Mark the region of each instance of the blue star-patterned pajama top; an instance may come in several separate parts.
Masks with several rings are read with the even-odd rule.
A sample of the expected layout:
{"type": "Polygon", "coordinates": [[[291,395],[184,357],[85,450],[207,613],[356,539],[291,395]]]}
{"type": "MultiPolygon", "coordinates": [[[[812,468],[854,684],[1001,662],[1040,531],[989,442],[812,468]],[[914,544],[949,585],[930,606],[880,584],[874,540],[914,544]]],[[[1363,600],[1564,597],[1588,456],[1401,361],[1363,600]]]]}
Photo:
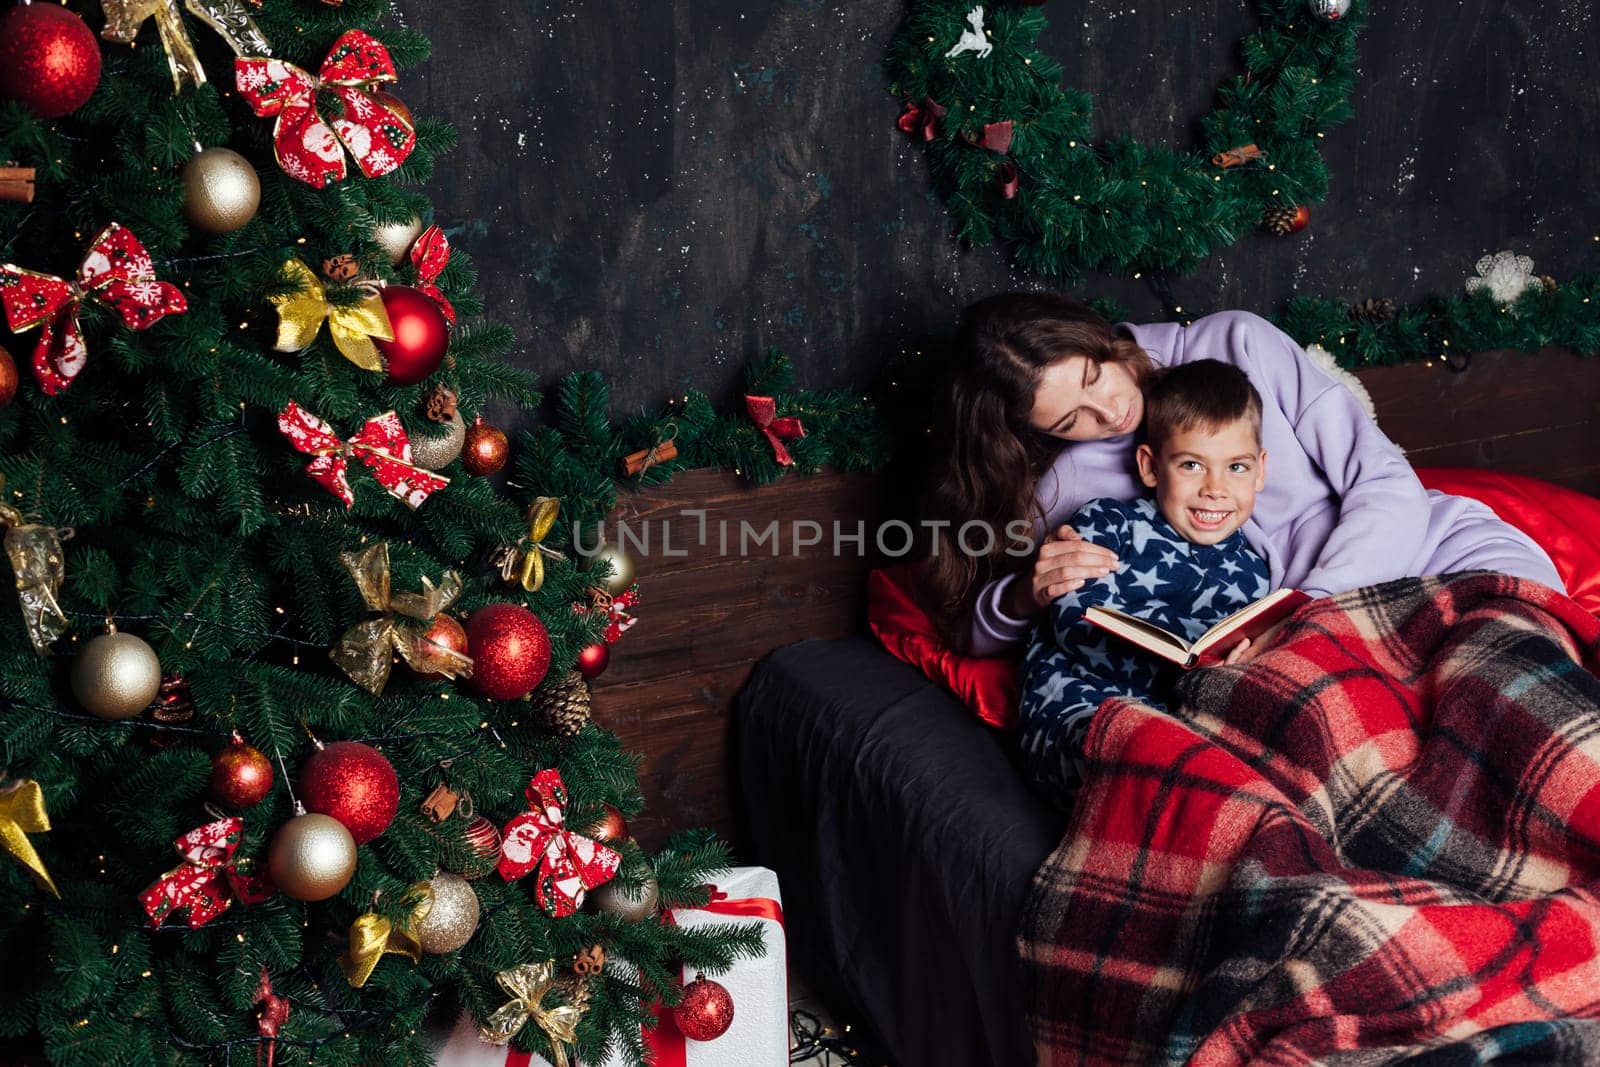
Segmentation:
{"type": "Polygon", "coordinates": [[[1173,669],[1166,661],[1083,621],[1084,610],[1093,605],[1108,606],[1147,620],[1192,640],[1227,615],[1268,594],[1269,568],[1238,531],[1214,546],[1189,543],[1162,517],[1150,497],[1129,502],[1103,497],[1083,505],[1067,523],[1086,540],[1110,548],[1119,557],[1120,569],[1057,598],[1034,629],[1024,658],[1019,722],[1022,762],[1039,789],[1061,806],[1068,806],[1083,774],[1082,748],[1092,714],[1107,696],[1131,696],[1165,709],[1161,693],[1168,687],[1173,669]]]}

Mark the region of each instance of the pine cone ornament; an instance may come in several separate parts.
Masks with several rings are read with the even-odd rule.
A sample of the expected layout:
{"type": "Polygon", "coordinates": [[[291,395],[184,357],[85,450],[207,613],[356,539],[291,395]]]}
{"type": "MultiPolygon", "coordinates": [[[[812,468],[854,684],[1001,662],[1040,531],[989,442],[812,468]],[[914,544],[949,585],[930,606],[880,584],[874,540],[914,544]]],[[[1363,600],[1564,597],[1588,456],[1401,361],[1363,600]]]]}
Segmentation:
{"type": "Polygon", "coordinates": [[[1294,205],[1282,205],[1268,208],[1262,218],[1262,226],[1276,236],[1285,236],[1304,228],[1309,221],[1310,215],[1309,207],[1294,205]]]}
{"type": "Polygon", "coordinates": [[[535,702],[549,729],[563,737],[572,737],[579,733],[590,720],[591,697],[586,679],[578,671],[569,670],[563,678],[552,686],[541,688],[535,695],[535,702]]]}
{"type": "Polygon", "coordinates": [[[1537,275],[1537,279],[1546,292],[1555,292],[1558,287],[1558,281],[1552,276],[1547,274],[1537,275]]]}
{"type": "Polygon", "coordinates": [[[453,391],[442,385],[436,385],[424,399],[424,413],[429,420],[440,423],[450,423],[458,412],[458,397],[453,391]]]}
{"type": "Polygon", "coordinates": [[[1385,322],[1392,318],[1395,312],[1394,301],[1390,298],[1372,298],[1352,305],[1351,314],[1357,321],[1378,323],[1385,322]]]}

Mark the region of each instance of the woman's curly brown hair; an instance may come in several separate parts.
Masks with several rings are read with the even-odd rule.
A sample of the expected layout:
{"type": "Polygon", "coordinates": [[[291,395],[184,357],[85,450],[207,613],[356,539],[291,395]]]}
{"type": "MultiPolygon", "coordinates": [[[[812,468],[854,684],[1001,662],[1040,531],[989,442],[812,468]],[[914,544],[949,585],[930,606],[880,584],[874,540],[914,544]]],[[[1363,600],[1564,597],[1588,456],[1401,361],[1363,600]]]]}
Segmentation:
{"type": "Polygon", "coordinates": [[[1097,363],[1127,363],[1142,384],[1152,369],[1148,355],[1133,341],[1119,335],[1108,321],[1080,301],[1052,293],[1001,293],[973,303],[964,311],[949,369],[939,430],[933,439],[941,444],[924,496],[923,518],[937,521],[937,551],[919,567],[919,590],[923,603],[947,643],[958,646],[964,638],[961,625],[982,588],[992,580],[1028,565],[1029,558],[1006,554],[1008,524],[1023,518],[1040,530],[1045,517],[1034,496],[1038,480],[1064,446],[1062,441],[1030,426],[1029,417],[1040,378],[1048,366],[1072,355],[1083,355],[1097,363]],[[992,551],[984,556],[968,555],[956,540],[963,522],[986,521],[994,532],[992,551]]]}

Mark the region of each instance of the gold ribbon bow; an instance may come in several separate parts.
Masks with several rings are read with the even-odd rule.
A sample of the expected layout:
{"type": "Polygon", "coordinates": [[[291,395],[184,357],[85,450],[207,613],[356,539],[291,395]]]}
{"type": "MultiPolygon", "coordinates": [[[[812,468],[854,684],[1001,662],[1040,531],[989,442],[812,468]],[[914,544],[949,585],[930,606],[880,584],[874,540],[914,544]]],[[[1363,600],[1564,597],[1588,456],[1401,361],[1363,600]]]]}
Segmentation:
{"type": "Polygon", "coordinates": [[[59,900],[60,895],[37,852],[25,834],[47,832],[51,828],[42,790],[38,783],[30,779],[22,779],[0,789],[0,846],[24,865],[41,885],[59,900]]]}
{"type": "Polygon", "coordinates": [[[15,574],[15,582],[26,628],[36,653],[47,656],[50,644],[65,632],[69,623],[56,599],[64,579],[63,533],[68,540],[72,534],[70,528],[63,531],[26,521],[20,512],[8,505],[0,504],[0,529],[4,529],[4,548],[15,574]]]}
{"type": "Polygon", "coordinates": [[[363,913],[350,925],[348,949],[337,960],[351,986],[359,988],[364,985],[384,955],[392,953],[407,957],[414,963],[420,963],[422,951],[419,941],[411,929],[423,920],[432,908],[433,896],[431,886],[420,882],[412,891],[419,899],[406,920],[396,927],[389,919],[372,912],[363,913]]]}
{"type": "Polygon", "coordinates": [[[393,329],[383,304],[377,296],[370,295],[355,305],[334,305],[329,303],[323,286],[308,266],[299,260],[289,259],[279,269],[284,278],[297,286],[296,291],[268,297],[280,315],[276,350],[284,352],[299,351],[313,342],[325,318],[335,344],[345,357],[364,370],[380,372],[385,368],[373,339],[394,340],[393,329]]]}
{"type": "Polygon", "coordinates": [[[558,498],[539,496],[528,506],[527,513],[529,528],[528,534],[515,545],[502,547],[496,555],[495,560],[505,581],[519,581],[524,590],[531,593],[540,590],[544,580],[544,557],[562,561],[564,554],[541,543],[553,527],[559,512],[558,498]]]}
{"type": "Polygon", "coordinates": [[[541,1002],[555,984],[553,962],[523,964],[496,974],[496,981],[512,999],[495,1011],[480,1027],[480,1037],[491,1044],[505,1046],[530,1019],[549,1037],[556,1067],[569,1067],[564,1045],[576,1042],[576,1027],[584,1012],[582,1005],[566,1004],[547,1009],[541,1002]]]}
{"type": "MultiPolygon", "coordinates": [[[[101,34],[104,39],[123,44],[132,44],[146,19],[155,18],[162,44],[166,52],[176,92],[181,91],[185,80],[197,86],[206,82],[207,78],[184,25],[178,0],[101,0],[107,22],[101,34]]],[[[252,20],[240,0],[185,0],[184,6],[218,33],[237,55],[270,55],[270,42],[252,20]]]]}
{"type": "Polygon", "coordinates": [[[380,543],[365,550],[341,552],[340,559],[355,582],[369,610],[382,613],[382,617],[365,620],[346,630],[330,653],[330,658],[356,683],[376,695],[383,691],[393,662],[391,651],[398,652],[412,669],[422,674],[439,673],[451,678],[472,676],[472,659],[427,639],[427,623],[454,602],[461,592],[461,580],[455,571],[447,571],[437,588],[425,577],[420,592],[391,592],[388,544],[380,543]]]}

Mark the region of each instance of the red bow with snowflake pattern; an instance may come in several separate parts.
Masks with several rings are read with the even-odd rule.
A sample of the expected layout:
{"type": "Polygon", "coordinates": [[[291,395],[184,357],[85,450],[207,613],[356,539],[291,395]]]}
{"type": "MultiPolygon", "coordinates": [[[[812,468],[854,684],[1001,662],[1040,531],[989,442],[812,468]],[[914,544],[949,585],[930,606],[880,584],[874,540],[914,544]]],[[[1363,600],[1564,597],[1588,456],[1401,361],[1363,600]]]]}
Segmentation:
{"type": "Polygon", "coordinates": [[[498,871],[505,881],[517,880],[537,868],[536,900],[555,919],[571,915],[581,906],[585,892],[612,879],[620,864],[620,854],[589,838],[563,829],[567,792],[557,769],[545,769],[536,773],[524,792],[533,810],[514,817],[504,828],[498,871]]]}
{"type": "Polygon", "coordinates": [[[259,117],[276,117],[273,134],[276,159],[288,175],[318,188],[346,177],[345,149],[354,157],[362,173],[369,178],[384,175],[398,168],[415,148],[416,136],[410,120],[399,111],[364,90],[378,83],[396,81],[396,70],[385,47],[364,31],[352,29],[337,38],[316,76],[283,60],[266,57],[236,58],[236,85],[259,117]],[[338,97],[343,113],[330,124],[317,113],[315,103],[319,91],[338,97]]]}
{"type": "Polygon", "coordinates": [[[602,638],[607,645],[614,644],[620,637],[637,623],[638,619],[628,613],[628,609],[638,605],[640,598],[638,586],[635,582],[623,593],[614,597],[602,588],[592,588],[590,594],[594,600],[593,608],[580,604],[573,605],[575,615],[585,616],[592,610],[605,612],[607,619],[602,638]]]}
{"type": "Polygon", "coordinates": [[[173,285],[155,278],[152,258],[130,230],[113,221],[91,243],[73,282],[7,264],[0,265],[0,296],[11,331],[18,333],[42,324],[42,330],[33,355],[33,369],[44,393],[54,396],[67,388],[81,371],[88,355],[78,319],[81,302],[91,296],[115,310],[130,329],[143,330],[167,315],[187,311],[185,296],[173,285]]]}
{"type": "Polygon", "coordinates": [[[775,399],[769,396],[758,396],[746,395],[745,399],[748,413],[758,429],[764,434],[771,444],[778,463],[785,466],[792,465],[794,461],[784,441],[805,436],[805,430],[799,418],[791,416],[777,418],[775,399]]]}
{"type": "Polygon", "coordinates": [[[269,879],[238,874],[234,869],[233,856],[242,837],[243,821],[237,817],[230,817],[202,826],[179,837],[174,844],[184,863],[161,877],[140,894],[139,898],[153,926],[158,926],[169,914],[187,906],[190,928],[198,928],[224,912],[237,900],[250,904],[260,903],[272,897],[274,889],[269,879]]]}
{"type": "Polygon", "coordinates": [[[452,305],[437,285],[437,279],[448,263],[450,255],[449,242],[438,225],[432,225],[418,237],[410,252],[410,259],[416,271],[418,280],[417,288],[435,301],[451,326],[456,325],[456,313],[452,305]]]}
{"type": "Polygon", "coordinates": [[[449,479],[414,465],[408,437],[396,413],[392,410],[367,420],[358,433],[347,442],[340,439],[327,422],[291,401],[278,416],[278,427],[297,450],[315,457],[305,470],[311,477],[341,499],[347,508],[354,506],[354,494],[347,478],[348,456],[353,455],[372,471],[377,480],[393,496],[415,510],[432,494],[449,484],[449,479]]]}

